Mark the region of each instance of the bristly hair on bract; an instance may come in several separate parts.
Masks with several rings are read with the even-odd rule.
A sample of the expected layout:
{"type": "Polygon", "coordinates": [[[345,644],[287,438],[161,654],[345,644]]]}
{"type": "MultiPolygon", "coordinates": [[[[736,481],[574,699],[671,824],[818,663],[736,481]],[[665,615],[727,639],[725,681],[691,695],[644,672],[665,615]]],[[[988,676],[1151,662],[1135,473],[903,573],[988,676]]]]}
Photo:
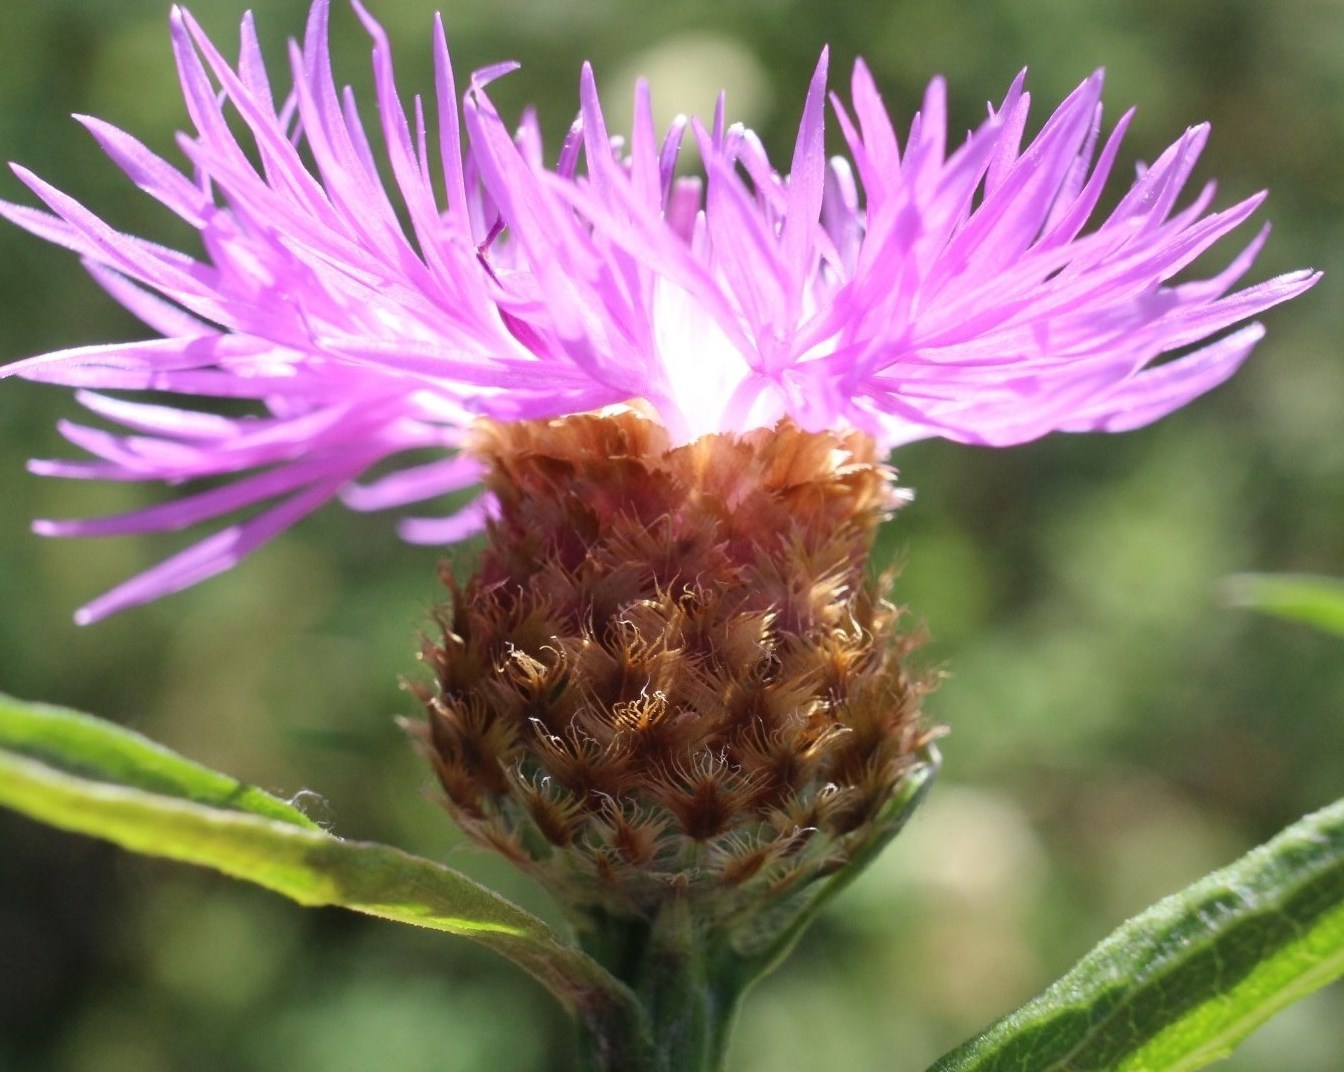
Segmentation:
{"type": "MultiPolygon", "coordinates": [[[[848,104],[828,93],[825,50],[807,90],[787,170],[776,168],[753,131],[729,122],[723,99],[709,122],[680,118],[659,138],[646,84],[635,85],[633,127],[626,138],[608,132],[591,69],[579,77],[579,116],[551,163],[531,113],[512,129],[498,115],[487,89],[511,64],[475,71],[460,98],[441,21],[433,26],[435,120],[418,96],[409,112],[396,91],[387,35],[357,1],[353,7],[372,37],[377,127],[367,127],[331,72],[327,0],[314,0],[303,39],[289,44],[289,81],[278,88],[266,71],[250,14],[244,18],[237,63],[225,58],[186,10],[173,9],[170,34],[192,132],[178,138],[186,169],[157,156],[131,135],[91,116],[78,118],[133,183],[199,232],[202,254],[181,253],[121,232],[22,166],[14,170],[50,211],[0,203],[7,219],[80,255],[95,280],[153,331],[155,338],[60,350],[8,364],[0,373],[76,388],[79,403],[120,431],[62,421],[61,432],[90,458],[33,461],[32,471],[62,478],[209,484],[166,503],[107,518],[36,521],[37,532],[60,537],[173,531],[240,515],[192,546],[90,603],[76,616],[85,623],[214,576],[334,497],[356,511],[405,507],[477,485],[484,462],[467,447],[475,422],[543,421],[630,403],[654,415],[675,448],[707,435],[744,435],[788,421],[804,432],[869,435],[881,451],[927,436],[989,446],[1017,443],[1054,431],[1119,431],[1148,424],[1226,379],[1263,335],[1250,318],[1314,285],[1316,272],[1298,271],[1236,290],[1266,237],[1264,228],[1211,277],[1175,281],[1187,267],[1255,212],[1263,194],[1212,212],[1213,184],[1181,201],[1209,129],[1193,126],[1145,168],[1105,218],[1093,220],[1131,114],[1103,133],[1100,73],[1086,79],[1024,144],[1030,100],[1021,75],[962,143],[949,147],[944,82],[933,80],[901,146],[867,67],[854,64],[848,104]],[[356,482],[387,459],[427,448],[443,457],[356,482]],[[849,153],[827,159],[823,138],[828,101],[849,153]],[[699,148],[704,174],[679,174],[678,149],[688,133],[699,148]],[[210,398],[251,401],[246,417],[207,412],[191,403],[210,398]],[[183,403],[133,401],[107,391],[167,392],[183,403]]],[[[498,506],[487,494],[454,515],[401,521],[405,540],[446,544],[478,529],[498,506]]]]}

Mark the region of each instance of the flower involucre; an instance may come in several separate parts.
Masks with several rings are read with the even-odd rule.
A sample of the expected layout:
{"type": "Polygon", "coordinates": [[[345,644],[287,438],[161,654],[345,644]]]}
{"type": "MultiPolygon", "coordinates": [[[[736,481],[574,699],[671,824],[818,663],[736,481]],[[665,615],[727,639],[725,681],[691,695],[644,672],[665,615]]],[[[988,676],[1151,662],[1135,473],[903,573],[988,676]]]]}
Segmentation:
{"type": "MultiPolygon", "coordinates": [[[[291,89],[277,96],[264,68],[250,15],[243,20],[239,62],[230,65],[187,12],[174,8],[170,27],[192,133],[179,139],[190,168],[182,172],[126,133],[92,117],[79,119],[138,186],[200,232],[203,255],[188,255],[124,234],[22,167],[14,170],[52,212],[0,204],[8,219],[79,254],[96,280],[162,338],[57,351],[0,368],[0,373],[80,388],[77,400],[126,434],[65,422],[61,432],[93,459],[33,461],[34,472],[65,477],[179,482],[226,478],[170,503],[107,518],[37,522],[45,535],[93,535],[172,530],[263,507],[88,605],[83,622],[188,586],[223,569],[334,496],[356,511],[405,506],[473,486],[481,461],[460,449],[472,420],[542,420],[635,401],[658,419],[673,445],[790,422],[805,430],[861,430],[883,449],[927,436],[1002,446],[1056,431],[1123,430],[1149,423],[1227,378],[1263,334],[1258,323],[1217,334],[1312,285],[1315,273],[1298,271],[1233,292],[1265,239],[1263,230],[1215,277],[1173,284],[1172,278],[1256,210],[1261,194],[1212,213],[1213,185],[1178,203],[1209,131],[1195,126],[1162,153],[1104,219],[1088,228],[1130,116],[1102,137],[1099,73],[1081,84],[1023,149],[1029,99],[1020,76],[965,142],[949,151],[944,83],[935,78],[901,148],[866,66],[855,63],[849,104],[829,98],[850,158],[825,156],[826,52],[810,84],[787,172],[776,170],[752,131],[727,123],[722,99],[710,123],[680,119],[659,139],[646,84],[637,84],[629,138],[607,132],[591,69],[582,70],[579,114],[553,165],[546,163],[534,116],[510,131],[485,90],[510,64],[472,75],[460,104],[441,22],[434,25],[436,132],[418,96],[407,120],[383,29],[355,2],[372,40],[378,126],[372,135],[333,78],[327,42],[328,0],[316,0],[303,42],[290,44],[291,89]],[[240,418],[107,396],[114,388],[255,401],[257,412],[240,418]],[[359,485],[354,479],[387,458],[415,448],[442,449],[444,456],[359,485]],[[678,149],[688,132],[704,160],[704,177],[678,175],[678,149]],[[393,190],[379,178],[378,155],[391,162],[393,190]]],[[[480,526],[489,501],[452,516],[403,520],[400,534],[413,542],[450,542],[480,526]]]]}
{"type": "Polygon", "coordinates": [[[789,421],[737,435],[715,433],[675,447],[662,425],[630,413],[480,426],[471,449],[487,462],[486,486],[498,502],[479,570],[464,587],[448,576],[453,598],[442,614],[443,640],[424,649],[436,687],[416,690],[430,713],[421,736],[453,815],[469,834],[531,871],[570,907],[651,919],[670,895],[687,896],[702,917],[730,929],[749,924],[755,912],[839,868],[888,831],[881,812],[930,734],[919,725],[919,701],[928,683],[911,675],[902,658],[914,642],[893,632],[898,616],[864,573],[876,527],[898,501],[870,437],[860,433],[807,433],[789,421]]]}

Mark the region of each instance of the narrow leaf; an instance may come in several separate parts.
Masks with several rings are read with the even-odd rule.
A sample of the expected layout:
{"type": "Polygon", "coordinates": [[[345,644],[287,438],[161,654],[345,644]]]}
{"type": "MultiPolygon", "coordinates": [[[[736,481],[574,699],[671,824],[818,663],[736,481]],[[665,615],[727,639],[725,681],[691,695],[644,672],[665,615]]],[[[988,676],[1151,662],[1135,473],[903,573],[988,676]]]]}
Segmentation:
{"type": "Polygon", "coordinates": [[[250,813],[312,829],[318,826],[292,804],[189,760],[132,731],[68,709],[19,701],[0,694],[0,751],[34,759],[66,773],[211,805],[250,813]]]}
{"type": "Polygon", "coordinates": [[[1344,800],[1303,819],[1233,865],[1164,900],[1121,927],[1039,997],[939,1061],[929,1072],[1187,1072],[1226,1056],[1245,1035],[1283,1007],[1344,973],[1344,800]]]}
{"type": "Polygon", "coordinates": [[[207,867],[270,889],[306,906],[338,906],[369,915],[467,937],[508,957],[546,985],[568,1008],[588,1018],[640,1016],[629,991],[595,961],[555,933],[543,921],[456,871],[385,845],[339,839],[298,816],[265,814],[281,802],[199,767],[127,731],[70,712],[22,705],[9,699],[0,706],[0,805],[64,830],[99,837],[136,852],[207,867]],[[213,792],[211,778],[218,787],[233,786],[229,792],[213,792]],[[99,745],[107,746],[107,760],[98,759],[99,745]]]}
{"type": "Polygon", "coordinates": [[[1222,596],[1229,605],[1251,608],[1265,613],[1311,625],[1320,629],[1344,635],[1344,581],[1336,578],[1301,574],[1240,574],[1226,578],[1221,585],[1222,596]]]}

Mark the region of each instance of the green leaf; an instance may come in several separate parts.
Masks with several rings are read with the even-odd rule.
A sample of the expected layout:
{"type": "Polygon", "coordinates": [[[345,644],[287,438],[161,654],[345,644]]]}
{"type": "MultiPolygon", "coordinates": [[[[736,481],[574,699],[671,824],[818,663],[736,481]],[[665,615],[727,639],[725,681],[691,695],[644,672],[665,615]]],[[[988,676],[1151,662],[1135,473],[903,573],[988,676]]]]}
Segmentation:
{"type": "Polygon", "coordinates": [[[1227,603],[1300,622],[1344,636],[1344,581],[1336,578],[1301,574],[1239,574],[1227,578],[1222,582],[1221,591],[1227,603]]]}
{"type": "Polygon", "coordinates": [[[1117,930],[1045,993],[933,1065],[931,1072],[1186,1072],[1226,1056],[1245,1035],[1280,1009],[1344,973],[1344,805],[1342,801],[1305,818],[1231,866],[1162,901],[1117,930]]]}
{"type": "Polygon", "coordinates": [[[0,750],[41,762],[57,770],[94,780],[129,786],[172,797],[250,813],[316,830],[317,825],[292,804],[187,759],[135,732],[71,710],[46,705],[26,703],[0,694],[0,750]]]}
{"type": "Polygon", "coordinates": [[[568,1008],[590,1018],[640,1015],[627,988],[593,960],[536,917],[465,876],[439,864],[381,844],[342,840],[319,828],[284,802],[188,761],[128,731],[66,710],[23,704],[7,698],[0,702],[0,804],[61,829],[102,838],[138,853],[204,866],[264,887],[306,906],[332,906],[471,938],[507,956],[545,984],[568,1008]]]}

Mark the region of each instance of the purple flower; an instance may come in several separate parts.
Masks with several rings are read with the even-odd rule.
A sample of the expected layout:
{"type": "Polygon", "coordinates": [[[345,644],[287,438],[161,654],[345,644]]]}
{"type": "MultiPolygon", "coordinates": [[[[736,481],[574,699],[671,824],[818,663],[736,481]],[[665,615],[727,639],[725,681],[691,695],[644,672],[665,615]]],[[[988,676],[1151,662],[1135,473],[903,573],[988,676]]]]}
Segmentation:
{"type": "MultiPolygon", "coordinates": [[[[930,436],[994,446],[1018,443],[1052,431],[1129,430],[1157,419],[1229,377],[1263,333],[1258,323],[1219,333],[1312,286],[1318,275],[1304,270],[1234,291],[1265,239],[1264,229],[1211,279],[1170,281],[1258,207],[1263,194],[1211,213],[1212,185],[1177,206],[1209,131],[1192,127],[1143,172],[1112,213],[1088,227],[1130,115],[1102,136],[1099,73],[1078,86],[1023,149],[1029,99],[1021,77],[963,144],[949,151],[944,83],[932,81],[902,149],[866,66],[855,64],[849,105],[829,97],[851,158],[825,158],[826,52],[809,86],[791,162],[781,174],[751,130],[726,122],[722,99],[709,125],[679,119],[658,139],[645,84],[636,85],[633,129],[626,140],[607,132],[591,69],[581,72],[579,116],[550,167],[532,115],[511,132],[485,91],[511,64],[475,72],[459,102],[441,23],[435,23],[437,130],[417,97],[409,116],[395,89],[388,39],[356,2],[372,40],[379,130],[368,131],[333,78],[327,44],[328,0],[316,0],[303,42],[289,46],[293,86],[281,99],[267,79],[250,16],[243,21],[239,62],[230,65],[185,10],[172,11],[172,40],[193,133],[179,139],[190,169],[182,172],[115,127],[80,117],[110,157],[142,189],[199,231],[205,256],[192,256],[122,233],[20,166],[14,170],[51,211],[3,204],[8,219],[79,254],[96,280],[162,338],[58,351],[13,363],[0,373],[80,388],[77,400],[125,434],[63,422],[61,432],[93,459],[32,462],[38,474],[112,480],[219,481],[167,504],[108,518],[36,522],[44,535],[94,535],[172,530],[262,507],[83,608],[82,623],[193,584],[223,569],[334,496],[356,511],[406,506],[474,485],[479,464],[457,449],[473,418],[536,419],[633,402],[658,416],[676,441],[770,425],[786,415],[807,429],[854,426],[888,447],[930,436]],[[257,414],[241,418],[108,397],[109,388],[252,400],[257,414]],[[371,466],[412,448],[441,448],[444,458],[357,483],[371,466]],[[689,133],[705,161],[703,178],[677,175],[678,149],[689,133]],[[390,160],[394,190],[383,185],[375,160],[390,160]]],[[[478,526],[489,505],[481,501],[447,518],[403,520],[400,535],[414,542],[453,541],[478,526]]]]}

